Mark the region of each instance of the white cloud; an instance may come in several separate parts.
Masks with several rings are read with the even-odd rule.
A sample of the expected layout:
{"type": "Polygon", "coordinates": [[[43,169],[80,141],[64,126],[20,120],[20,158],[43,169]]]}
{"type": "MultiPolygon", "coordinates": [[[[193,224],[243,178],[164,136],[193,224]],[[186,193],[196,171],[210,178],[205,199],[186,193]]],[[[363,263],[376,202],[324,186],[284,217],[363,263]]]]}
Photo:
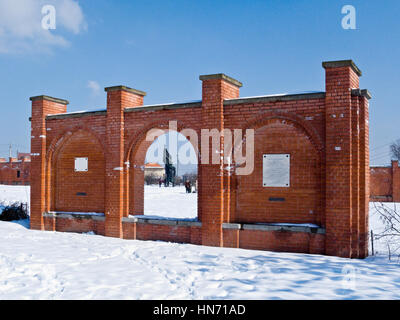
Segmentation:
{"type": "Polygon", "coordinates": [[[73,1],[69,0],[60,0],[61,3],[57,9],[59,22],[67,29],[75,34],[79,34],[83,30],[87,30],[87,25],[84,18],[83,12],[78,2],[73,1]]]}
{"type": "Polygon", "coordinates": [[[64,36],[60,35],[60,31],[65,31],[77,34],[87,29],[87,25],[81,8],[78,2],[73,0],[0,0],[0,53],[18,53],[35,51],[50,51],[54,47],[67,47],[70,43],[64,36]],[[43,16],[41,11],[44,5],[53,5],[56,9],[56,30],[46,30],[42,28],[42,23],[43,16]]]}
{"type": "Polygon", "coordinates": [[[88,84],[87,87],[91,89],[93,94],[95,95],[99,95],[101,90],[101,88],[98,82],[90,80],[89,82],[88,80],[88,84]]]}

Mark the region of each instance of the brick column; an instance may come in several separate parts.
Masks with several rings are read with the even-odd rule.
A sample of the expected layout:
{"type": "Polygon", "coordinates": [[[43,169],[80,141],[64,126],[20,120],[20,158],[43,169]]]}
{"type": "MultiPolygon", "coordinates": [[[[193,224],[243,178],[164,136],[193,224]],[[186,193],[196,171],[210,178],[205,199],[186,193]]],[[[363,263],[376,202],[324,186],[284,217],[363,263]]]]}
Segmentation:
{"type": "Polygon", "coordinates": [[[392,164],[392,194],[393,202],[400,202],[400,177],[399,162],[398,160],[394,161],[393,159],[392,164]]]}
{"type": "Polygon", "coordinates": [[[369,223],[369,211],[370,189],[370,183],[369,140],[369,104],[368,100],[372,98],[367,90],[362,90],[359,100],[360,112],[360,125],[359,129],[360,135],[360,176],[359,183],[360,187],[359,192],[360,201],[359,214],[359,258],[364,258],[368,256],[369,223]]]}
{"type": "Polygon", "coordinates": [[[43,213],[45,212],[46,182],[50,180],[46,176],[46,141],[46,116],[52,114],[66,113],[69,102],[65,100],[44,96],[37,96],[29,98],[32,102],[31,133],[31,170],[30,175],[31,183],[31,229],[44,230],[44,226],[43,213]]]}
{"type": "Polygon", "coordinates": [[[353,178],[352,161],[353,154],[352,149],[357,145],[353,145],[353,138],[352,131],[354,128],[354,119],[352,119],[352,102],[351,93],[352,89],[359,87],[359,76],[361,76],[361,72],[351,60],[340,61],[324,62],[323,66],[326,70],[326,98],[325,102],[326,110],[326,206],[325,210],[326,218],[326,254],[344,257],[352,257],[351,245],[353,220],[352,222],[353,197],[358,193],[353,192],[354,183],[358,180],[353,178]]]}
{"type": "Polygon", "coordinates": [[[106,154],[106,183],[105,206],[106,223],[105,224],[105,236],[122,237],[122,218],[125,210],[124,200],[128,199],[123,193],[128,191],[124,187],[124,182],[129,168],[125,168],[124,159],[124,109],[130,107],[135,107],[143,105],[143,98],[147,93],[123,86],[117,86],[105,88],[107,95],[107,120],[106,125],[107,139],[106,143],[107,147],[106,154]]]}
{"type": "MultiPolygon", "coordinates": [[[[223,240],[222,227],[224,211],[224,178],[223,159],[224,139],[221,133],[217,149],[213,148],[211,138],[209,142],[209,150],[203,150],[202,146],[199,153],[203,156],[208,151],[209,156],[208,163],[204,163],[201,156],[199,160],[199,196],[200,200],[199,205],[199,211],[201,212],[202,230],[202,244],[210,246],[223,246],[223,240]],[[220,155],[218,163],[212,163],[212,157],[217,153],[220,155]]],[[[202,82],[202,130],[206,129],[210,130],[215,129],[222,133],[224,128],[224,108],[223,103],[224,99],[231,99],[239,97],[239,88],[243,85],[239,82],[223,74],[214,74],[199,76],[202,82]]],[[[225,188],[229,185],[225,183],[225,188]]]]}
{"type": "Polygon", "coordinates": [[[351,168],[352,172],[352,219],[351,224],[352,224],[351,247],[351,257],[356,259],[359,255],[359,241],[360,237],[359,228],[360,191],[360,140],[359,125],[360,127],[359,118],[360,111],[359,108],[359,98],[356,96],[351,96],[351,112],[352,134],[352,151],[352,164],[351,168]]]}

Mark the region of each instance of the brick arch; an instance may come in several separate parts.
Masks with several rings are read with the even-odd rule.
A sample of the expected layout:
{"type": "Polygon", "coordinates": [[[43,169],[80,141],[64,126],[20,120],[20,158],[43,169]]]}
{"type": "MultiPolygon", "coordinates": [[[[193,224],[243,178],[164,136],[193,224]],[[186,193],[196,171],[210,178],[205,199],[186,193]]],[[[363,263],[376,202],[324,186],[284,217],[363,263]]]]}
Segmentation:
{"type": "Polygon", "coordinates": [[[267,112],[245,123],[243,129],[255,129],[254,172],[248,176],[235,176],[235,185],[234,196],[232,207],[236,208],[234,220],[241,222],[275,223],[279,222],[292,223],[307,223],[324,224],[323,202],[325,198],[320,195],[324,192],[323,175],[323,143],[316,131],[300,117],[282,112],[267,112]],[[292,154],[291,163],[291,188],[263,188],[262,183],[262,156],[266,153],[288,153],[292,154]],[[270,201],[270,199],[284,199],[283,203],[270,201]]]}
{"type": "Polygon", "coordinates": [[[324,144],[322,139],[315,128],[306,120],[302,117],[296,114],[290,112],[274,111],[269,111],[261,114],[245,122],[243,126],[242,125],[242,130],[249,129],[255,129],[263,126],[267,122],[272,119],[279,119],[291,122],[294,125],[304,131],[318,152],[321,153],[324,151],[324,144]]]}
{"type": "Polygon", "coordinates": [[[57,135],[51,142],[47,150],[46,157],[49,161],[53,161],[54,157],[54,156],[62,147],[75,133],[80,132],[85,132],[93,137],[101,146],[102,151],[105,156],[106,145],[105,147],[104,140],[100,138],[98,134],[89,128],[78,126],[80,127],[70,128],[68,129],[63,131],[62,133],[57,135]]]}
{"type": "MultiPolygon", "coordinates": [[[[125,156],[125,163],[129,162],[130,165],[128,173],[125,177],[125,209],[124,211],[131,215],[142,215],[144,212],[144,173],[142,165],[144,165],[145,158],[147,154],[148,149],[155,140],[151,141],[146,141],[146,136],[149,131],[153,129],[160,129],[165,132],[158,136],[161,136],[171,131],[175,131],[179,133],[185,129],[192,129],[181,122],[177,121],[177,130],[170,130],[169,125],[169,121],[165,121],[163,122],[155,122],[147,126],[138,133],[134,135],[132,139],[130,139],[125,156]]],[[[198,168],[199,166],[199,148],[189,140],[196,153],[198,161],[198,168]]],[[[198,195],[198,209],[199,207],[199,203],[200,195],[198,195]]],[[[197,134],[199,136],[198,131],[194,129],[197,134]]]]}
{"type": "Polygon", "coordinates": [[[48,201],[46,205],[48,211],[53,210],[57,211],[104,212],[105,184],[105,151],[103,143],[93,131],[81,127],[71,130],[67,130],[62,134],[53,139],[47,153],[47,164],[48,180],[46,192],[49,194],[48,201]],[[89,157],[89,171],[86,173],[76,173],[73,169],[75,157],[89,157]]]}
{"type": "MultiPolygon", "coordinates": [[[[126,162],[130,160],[132,154],[136,154],[138,149],[140,145],[145,139],[148,132],[153,129],[160,129],[165,131],[166,134],[169,130],[169,121],[165,121],[163,122],[153,122],[144,128],[132,135],[132,137],[127,139],[129,141],[126,150],[124,158],[126,162]]],[[[192,129],[181,121],[177,121],[177,131],[179,132],[185,129],[192,129]]],[[[199,154],[199,150],[198,146],[192,145],[195,150],[197,155],[199,154]]],[[[194,129],[197,133],[199,137],[199,130],[194,129]]],[[[150,144],[154,141],[151,141],[150,143],[150,144]]],[[[200,138],[199,141],[200,144],[200,138]]]]}

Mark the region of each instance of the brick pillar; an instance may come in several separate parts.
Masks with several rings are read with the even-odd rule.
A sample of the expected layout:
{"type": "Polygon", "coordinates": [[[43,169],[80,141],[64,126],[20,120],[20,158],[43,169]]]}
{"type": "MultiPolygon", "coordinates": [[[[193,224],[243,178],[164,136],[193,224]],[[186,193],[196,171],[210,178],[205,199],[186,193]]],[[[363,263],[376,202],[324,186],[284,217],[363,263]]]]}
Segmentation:
{"type": "Polygon", "coordinates": [[[352,164],[351,168],[352,172],[352,218],[351,225],[352,223],[351,248],[351,258],[358,258],[359,254],[359,242],[360,236],[359,229],[360,231],[359,220],[360,198],[360,140],[359,125],[360,127],[359,118],[360,111],[359,108],[359,98],[356,96],[351,96],[351,110],[352,138],[351,152],[352,160],[352,164]]]}
{"type": "MultiPolygon", "coordinates": [[[[202,230],[202,244],[210,246],[223,246],[223,240],[222,227],[224,211],[224,190],[229,184],[224,183],[223,154],[224,138],[221,134],[217,148],[213,148],[211,138],[209,142],[209,150],[204,150],[201,145],[200,152],[201,156],[199,160],[199,211],[201,212],[202,230]],[[208,163],[204,163],[202,156],[208,151],[209,156],[208,163]],[[213,163],[212,158],[217,153],[220,155],[218,163],[213,163]]],[[[207,129],[209,130],[216,129],[222,134],[224,127],[224,108],[223,103],[224,99],[231,99],[239,97],[239,88],[243,85],[239,82],[223,74],[215,74],[199,76],[202,81],[202,130],[207,129]]],[[[226,189],[225,193],[229,193],[226,189]]]]}
{"type": "Polygon", "coordinates": [[[353,197],[355,193],[352,188],[359,186],[354,186],[355,179],[353,179],[352,160],[352,153],[353,141],[352,130],[355,128],[352,120],[352,99],[351,97],[352,89],[359,87],[359,77],[362,73],[350,59],[345,61],[340,61],[324,62],[323,65],[326,71],[326,98],[325,102],[326,112],[326,206],[325,210],[326,218],[326,254],[344,257],[352,257],[351,245],[352,241],[352,221],[353,197]]]}
{"type": "Polygon", "coordinates": [[[392,192],[393,202],[400,202],[400,175],[399,164],[398,160],[393,160],[392,163],[392,192]]]}
{"type": "Polygon", "coordinates": [[[107,95],[107,115],[106,130],[107,134],[106,167],[106,183],[105,206],[106,223],[105,224],[105,236],[118,237],[122,237],[122,218],[126,207],[124,203],[129,198],[124,196],[128,189],[124,187],[128,170],[124,163],[124,109],[130,107],[135,107],[143,105],[143,98],[146,94],[143,92],[123,86],[117,86],[105,88],[107,95]]]}
{"type": "Polygon", "coordinates": [[[359,100],[360,112],[359,130],[360,134],[360,153],[359,151],[360,159],[360,176],[359,183],[360,187],[359,192],[360,203],[359,212],[359,258],[364,258],[368,256],[369,223],[369,211],[370,189],[370,178],[369,145],[369,103],[368,101],[371,97],[367,90],[362,90],[359,100]]]}
{"type": "Polygon", "coordinates": [[[32,102],[31,133],[31,170],[30,174],[31,182],[31,229],[44,230],[44,226],[43,213],[45,212],[46,194],[46,183],[49,179],[46,176],[46,149],[46,116],[52,114],[66,113],[69,102],[65,100],[44,96],[38,96],[29,98],[32,102]]]}

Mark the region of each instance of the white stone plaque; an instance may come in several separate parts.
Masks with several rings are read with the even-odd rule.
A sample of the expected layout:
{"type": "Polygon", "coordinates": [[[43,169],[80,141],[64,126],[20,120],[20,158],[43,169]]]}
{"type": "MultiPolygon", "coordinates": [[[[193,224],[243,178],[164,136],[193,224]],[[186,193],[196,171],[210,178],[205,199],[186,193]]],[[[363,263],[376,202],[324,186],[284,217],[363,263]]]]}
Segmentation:
{"type": "Polygon", "coordinates": [[[290,187],[290,154],[263,154],[263,187],[290,187]]]}
{"type": "Polygon", "coordinates": [[[87,172],[88,170],[88,158],[75,158],[75,172],[87,172]]]}

